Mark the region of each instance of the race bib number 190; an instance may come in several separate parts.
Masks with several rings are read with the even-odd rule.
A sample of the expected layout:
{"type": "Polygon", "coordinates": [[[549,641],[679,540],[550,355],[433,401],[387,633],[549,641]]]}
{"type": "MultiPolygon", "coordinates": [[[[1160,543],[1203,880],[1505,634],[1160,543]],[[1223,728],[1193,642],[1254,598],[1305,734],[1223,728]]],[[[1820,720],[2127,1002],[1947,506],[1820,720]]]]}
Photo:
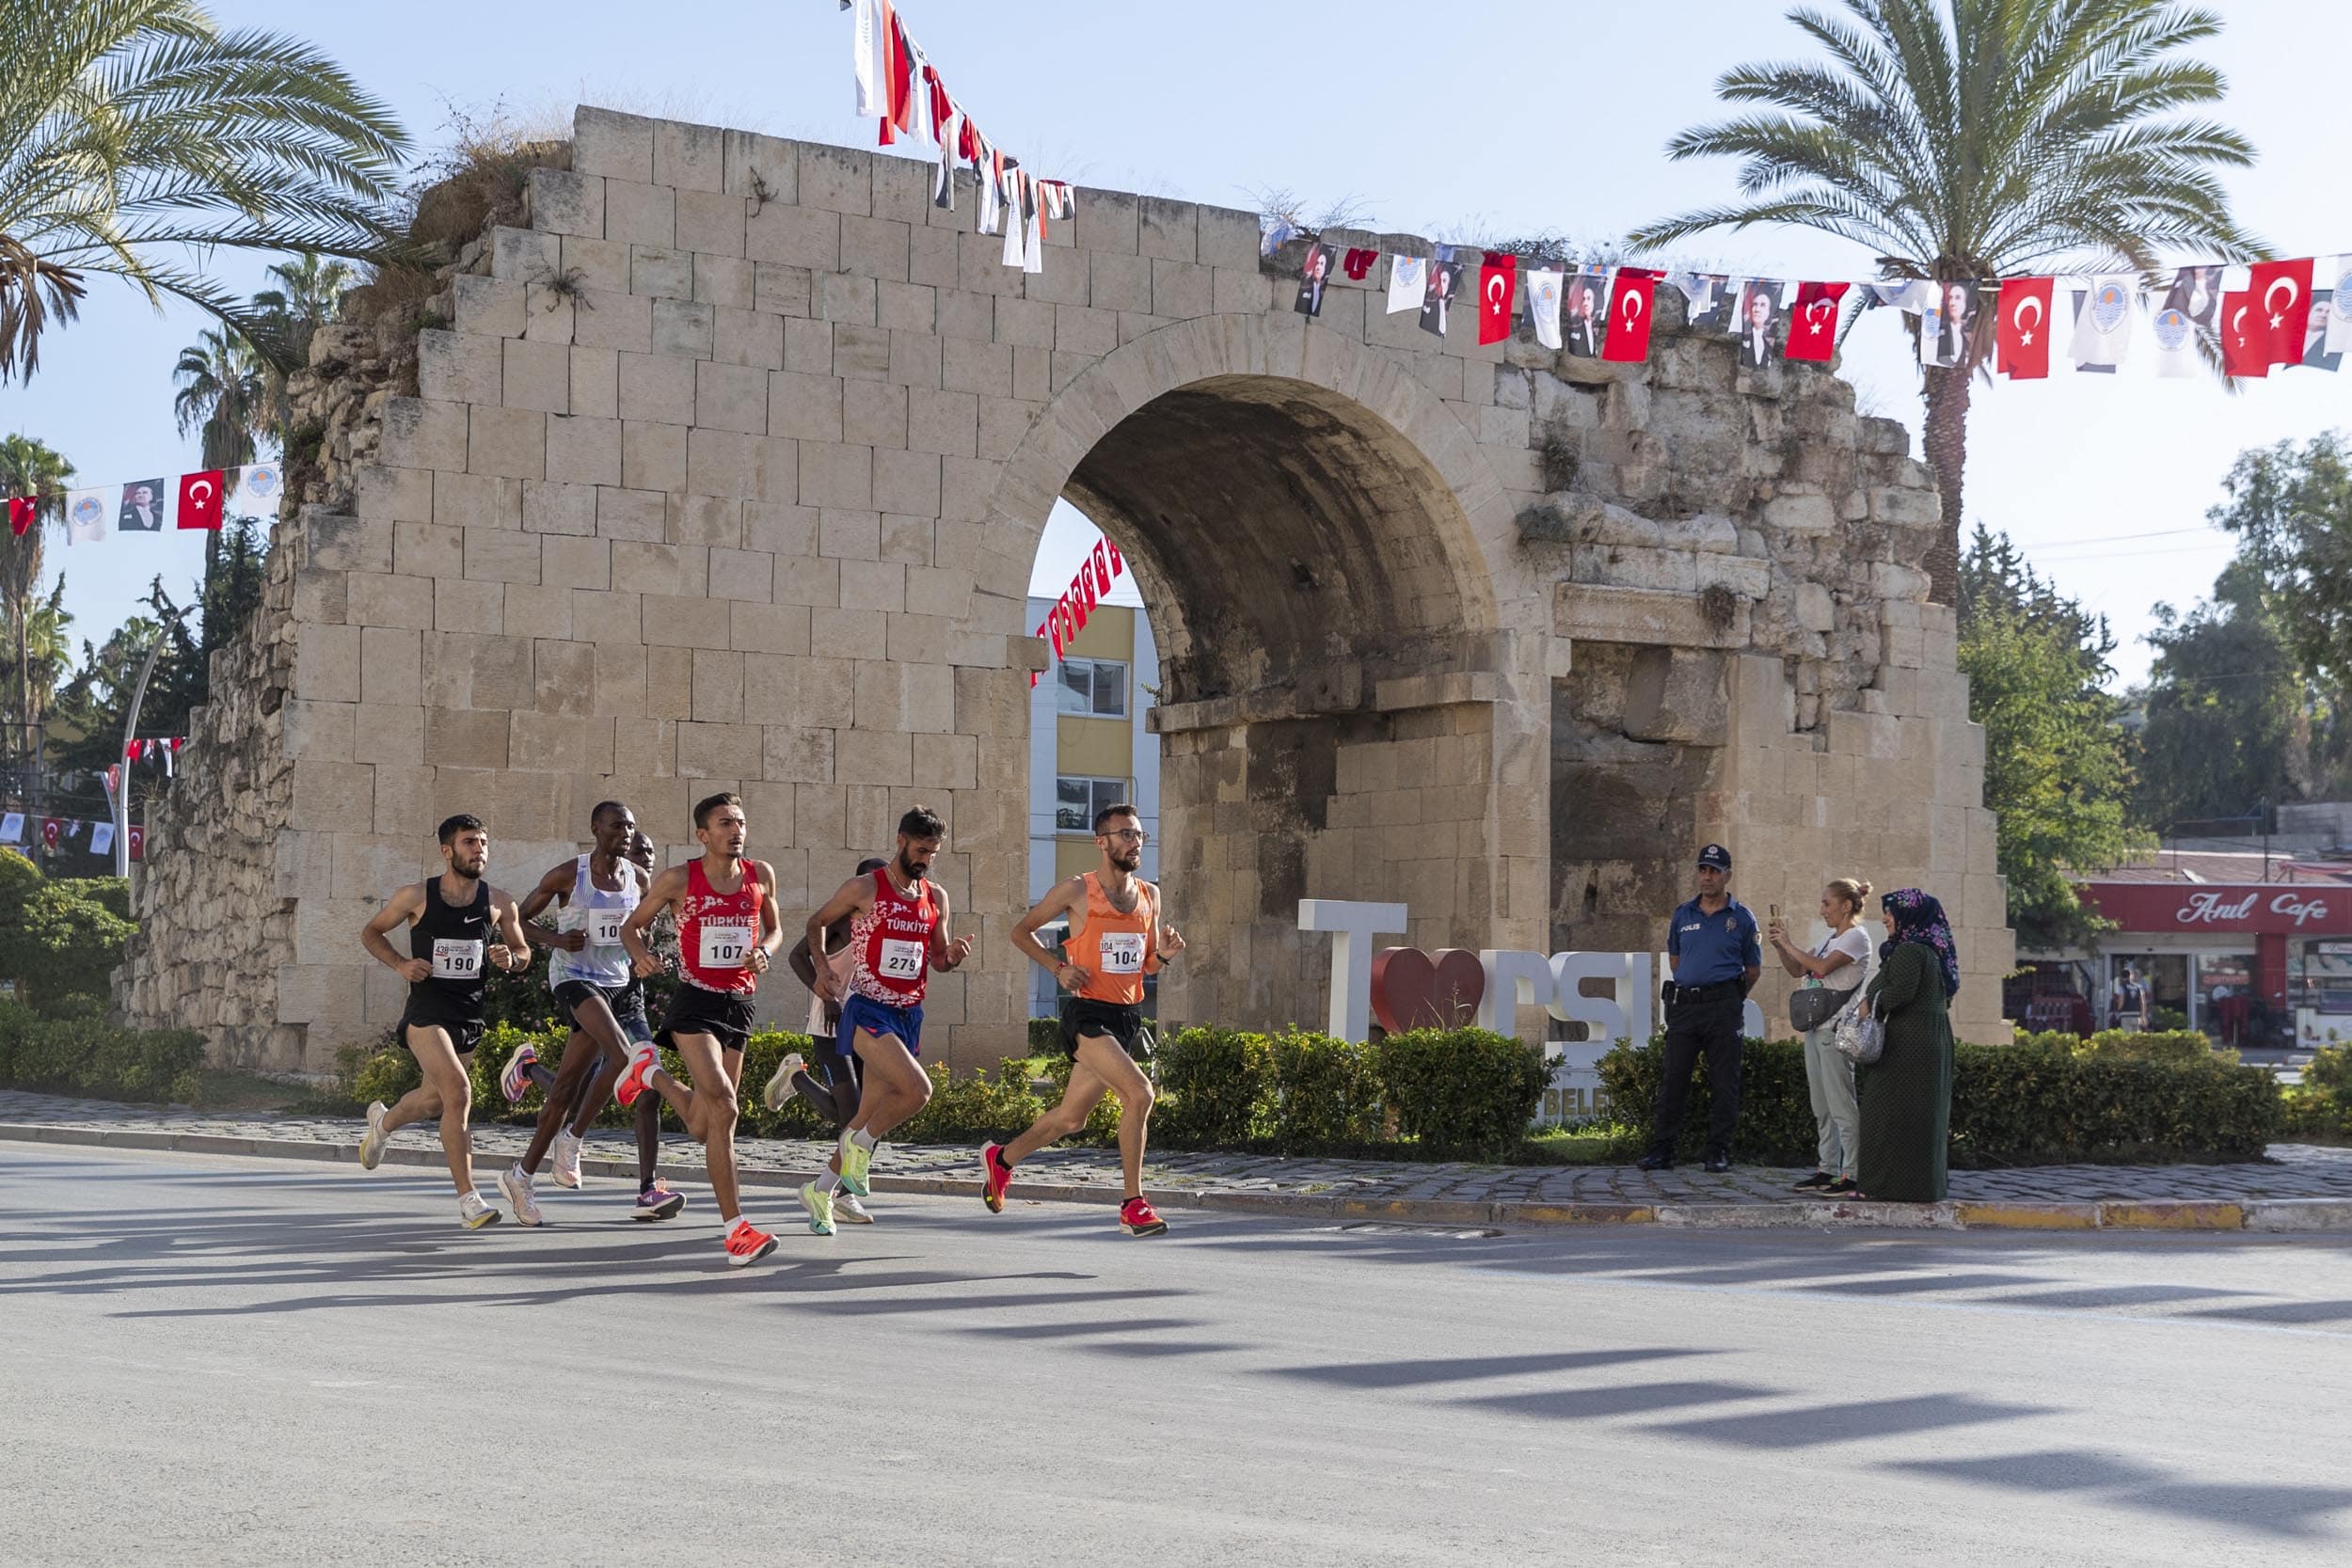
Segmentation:
{"type": "Polygon", "coordinates": [[[435,939],[431,971],[435,979],[473,980],[483,973],[484,942],[478,940],[435,939]]]}
{"type": "Polygon", "coordinates": [[[925,974],[927,965],[926,943],[915,941],[886,939],[882,943],[879,974],[882,978],[905,982],[920,979],[925,974]]]}
{"type": "Polygon", "coordinates": [[[1101,964],[1104,974],[1132,974],[1141,972],[1144,959],[1144,934],[1139,932],[1109,932],[1103,935],[1100,942],[1101,964]]]}
{"type": "Polygon", "coordinates": [[[751,921],[705,921],[699,925],[700,966],[707,969],[745,968],[755,940],[751,921]]]}

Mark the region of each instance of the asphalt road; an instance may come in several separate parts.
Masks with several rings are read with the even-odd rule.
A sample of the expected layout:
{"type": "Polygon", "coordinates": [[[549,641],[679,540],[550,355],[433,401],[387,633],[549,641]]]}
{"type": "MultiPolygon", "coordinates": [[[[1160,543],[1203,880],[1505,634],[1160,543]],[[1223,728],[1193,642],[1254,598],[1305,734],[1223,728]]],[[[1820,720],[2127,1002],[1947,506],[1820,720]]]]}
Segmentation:
{"type": "Polygon", "coordinates": [[[706,1193],[673,1225],[634,1225],[620,1183],[546,1198],[550,1227],[460,1232],[445,1182],[405,1170],[0,1145],[0,1472],[10,1479],[0,1561],[32,1563],[623,1564],[804,1561],[921,1568],[980,1564],[1927,1563],[2344,1563],[2352,1548],[2352,1246],[2334,1239],[1677,1233],[1646,1227],[1496,1234],[1175,1214],[1170,1236],[1129,1241],[1104,1209],[882,1196],[879,1226],[823,1240],[792,1229],[766,1265],[724,1271],[706,1193]]]}

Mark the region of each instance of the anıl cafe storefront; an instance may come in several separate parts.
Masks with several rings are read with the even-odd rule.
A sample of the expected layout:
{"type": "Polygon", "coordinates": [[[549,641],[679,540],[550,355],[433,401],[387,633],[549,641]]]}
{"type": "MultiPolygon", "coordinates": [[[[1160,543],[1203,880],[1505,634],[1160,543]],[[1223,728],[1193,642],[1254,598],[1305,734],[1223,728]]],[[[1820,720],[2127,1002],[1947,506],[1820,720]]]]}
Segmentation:
{"type": "Polygon", "coordinates": [[[2119,927],[2103,938],[2096,956],[2077,951],[2061,957],[2105,1027],[2113,1016],[2128,973],[2147,990],[2152,1011],[2175,1011],[2223,1044],[2254,1043],[2292,1019],[2296,1045],[2305,1049],[2352,1040],[2352,885],[2337,882],[2236,884],[2092,880],[2079,888],[2084,902],[2119,927]]]}

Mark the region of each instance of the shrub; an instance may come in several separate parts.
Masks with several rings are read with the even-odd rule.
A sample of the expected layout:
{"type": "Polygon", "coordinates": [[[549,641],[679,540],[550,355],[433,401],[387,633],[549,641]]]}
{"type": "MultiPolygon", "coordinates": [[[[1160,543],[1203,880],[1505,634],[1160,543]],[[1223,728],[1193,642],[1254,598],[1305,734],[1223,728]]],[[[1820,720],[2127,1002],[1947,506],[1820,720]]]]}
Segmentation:
{"type": "MultiPolygon", "coordinates": [[[[2074,1055],[2111,1060],[2146,1060],[2194,1064],[2206,1061],[2236,1062],[2235,1051],[2217,1051],[2210,1037],[2196,1029],[2180,1029],[2156,1032],[2102,1031],[2081,1041],[2061,1036],[2074,1055]]],[[[2042,1037],[2026,1037],[2018,1043],[2039,1042],[2042,1037]]]]}
{"type": "Polygon", "coordinates": [[[191,1102],[198,1097],[205,1053],[203,1037],[192,1030],[137,1030],[116,1027],[96,1017],[47,1018],[14,1004],[0,1004],[0,1085],[26,1089],[143,1102],[191,1102]]]}
{"type": "Polygon", "coordinates": [[[2352,1138],[2352,1046],[2331,1046],[2319,1049],[2302,1073],[2302,1085],[2284,1095],[2284,1111],[2287,1130],[2291,1135],[2334,1139],[2352,1138]]]}
{"type": "Polygon", "coordinates": [[[1034,1057],[1050,1057],[1062,1050],[1060,1036],[1060,1021],[1058,1017],[1030,1018],[1026,1022],[1026,1036],[1028,1053],[1034,1057]]]}
{"type": "MultiPolygon", "coordinates": [[[[1265,1042],[1271,1057],[1275,1092],[1275,1123],[1279,1141],[1287,1149],[1369,1144],[1380,1139],[1383,1129],[1382,1080],[1379,1056],[1371,1045],[1345,1041],[1327,1034],[1292,1029],[1265,1042]]],[[[1527,1120],[1523,1117],[1518,1131],[1523,1133],[1527,1120]]]]}
{"type": "Polygon", "coordinates": [[[1522,1142],[1551,1074],[1536,1050],[1515,1038],[1478,1029],[1447,1030],[1420,1029],[1387,1036],[1376,1048],[1377,1069],[1386,1103],[1400,1134],[1429,1146],[1469,1151],[1496,1151],[1522,1142]]]}
{"type": "Polygon", "coordinates": [[[1007,1138],[1027,1128],[1046,1107],[1029,1082],[1025,1061],[1004,1057],[993,1074],[977,1071],[958,1077],[943,1063],[928,1067],[933,1093],[927,1106],[888,1136],[892,1142],[977,1144],[991,1138],[1007,1138]]]}
{"type": "Polygon", "coordinates": [[[1211,1027],[1189,1027],[1162,1039],[1153,1063],[1160,1093],[1152,1131],[1152,1141],[1188,1148],[1244,1148],[1272,1135],[1275,1075],[1272,1050],[1263,1036],[1211,1027]]]}
{"type": "MultiPolygon", "coordinates": [[[[1116,1094],[1106,1094],[1090,1110],[1087,1121],[1078,1132],[1061,1141],[1071,1144],[1101,1146],[1115,1144],[1121,1105],[1116,1094]]],[[[1066,1053],[1057,1053],[1051,1059],[1047,1075],[1055,1086],[1057,1101],[1067,1093],[1075,1064],[1074,1059],[1066,1053]]],[[[1154,1117],[1157,1121],[1157,1103],[1155,1099],[1154,1117]]],[[[1046,1107],[1041,1101],[1041,1112],[1046,1107]]]]}

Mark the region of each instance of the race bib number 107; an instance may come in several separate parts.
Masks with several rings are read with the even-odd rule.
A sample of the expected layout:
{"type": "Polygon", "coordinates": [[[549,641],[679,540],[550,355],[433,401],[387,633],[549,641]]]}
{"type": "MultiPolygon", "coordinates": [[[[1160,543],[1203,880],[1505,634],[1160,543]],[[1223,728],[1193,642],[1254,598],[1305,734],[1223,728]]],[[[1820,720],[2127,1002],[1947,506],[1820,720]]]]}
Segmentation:
{"type": "Polygon", "coordinates": [[[716,921],[705,920],[699,926],[700,966],[707,969],[745,968],[755,940],[751,921],[716,921]]]}

